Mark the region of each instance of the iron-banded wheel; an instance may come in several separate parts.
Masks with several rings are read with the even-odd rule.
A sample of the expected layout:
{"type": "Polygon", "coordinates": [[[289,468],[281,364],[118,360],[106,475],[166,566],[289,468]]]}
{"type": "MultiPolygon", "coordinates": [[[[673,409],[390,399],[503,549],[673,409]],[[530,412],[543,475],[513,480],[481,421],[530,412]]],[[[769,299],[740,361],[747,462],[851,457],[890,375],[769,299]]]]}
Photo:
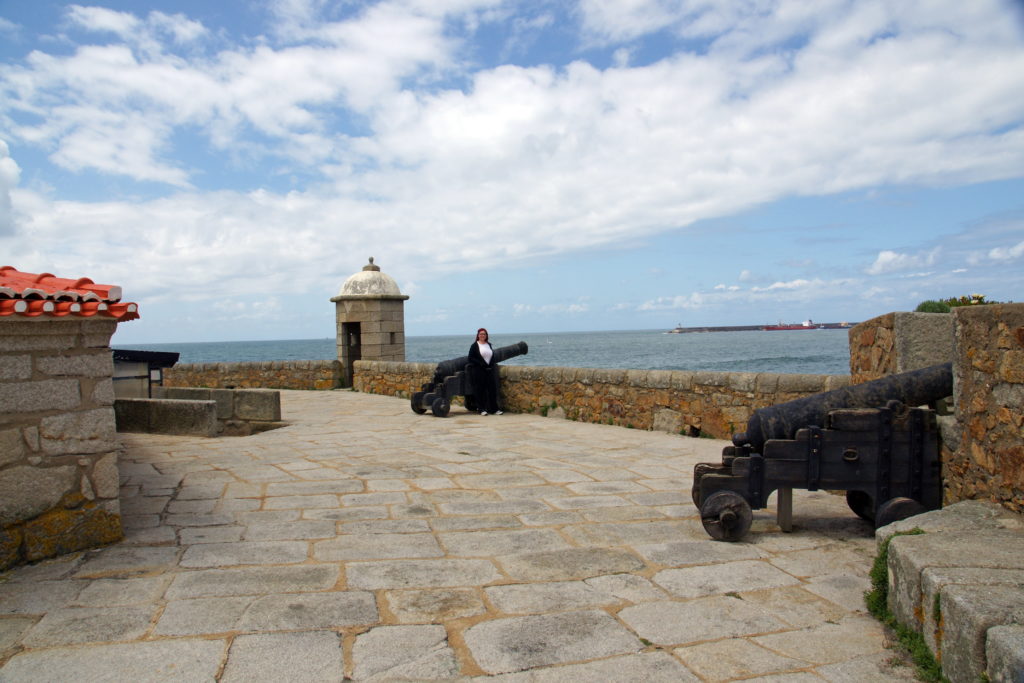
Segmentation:
{"type": "Polygon", "coordinates": [[[450,410],[450,404],[448,400],[443,397],[438,397],[433,400],[431,407],[432,413],[437,417],[446,417],[450,410]]]}
{"type": "Polygon", "coordinates": [[[732,491],[717,491],[706,498],[700,507],[701,519],[703,525],[708,534],[714,539],[732,542],[740,539],[747,533],[752,523],[752,511],[748,502],[740,495],[732,491]]]}
{"type": "Polygon", "coordinates": [[[894,522],[902,520],[927,511],[927,508],[919,502],[913,499],[905,497],[896,497],[886,501],[879,506],[876,512],[874,521],[876,529],[880,528],[894,522]]]}
{"type": "Polygon", "coordinates": [[[851,510],[858,516],[863,519],[870,522],[874,522],[874,501],[872,497],[864,491],[854,490],[848,490],[846,493],[846,501],[851,510]]]}
{"type": "Polygon", "coordinates": [[[425,414],[426,410],[423,406],[423,398],[426,392],[420,391],[414,393],[411,398],[411,408],[413,412],[419,415],[425,414]]]}

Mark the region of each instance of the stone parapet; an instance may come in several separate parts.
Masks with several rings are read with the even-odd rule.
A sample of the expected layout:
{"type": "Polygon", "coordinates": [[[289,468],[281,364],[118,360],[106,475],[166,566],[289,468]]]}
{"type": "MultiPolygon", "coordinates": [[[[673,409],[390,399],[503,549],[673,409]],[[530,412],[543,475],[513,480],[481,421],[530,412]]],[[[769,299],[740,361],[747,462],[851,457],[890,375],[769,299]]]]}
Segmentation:
{"type": "MultiPolygon", "coordinates": [[[[558,416],[579,421],[617,425],[647,430],[654,429],[693,436],[704,435],[727,438],[744,427],[752,412],[759,408],[850,385],[848,376],[607,369],[519,366],[501,366],[501,382],[503,403],[508,411],[558,416]]],[[[360,361],[355,363],[355,389],[362,392],[407,397],[431,380],[436,364],[360,361]]]]}
{"type": "Polygon", "coordinates": [[[112,362],[108,345],[117,323],[110,319],[39,320],[0,320],[0,568],[112,542],[122,537],[118,499],[117,442],[113,407],[112,362]]]}
{"type": "Polygon", "coordinates": [[[960,432],[958,447],[948,454],[944,466],[948,494],[951,500],[987,498],[1018,512],[1024,511],[1024,304],[997,304],[954,308],[956,328],[956,356],[954,364],[954,391],[955,413],[960,432]]]}
{"type": "Polygon", "coordinates": [[[995,681],[1019,680],[1024,658],[1020,649],[1024,616],[1024,518],[991,502],[965,501],[879,528],[876,533],[880,550],[887,539],[888,608],[899,623],[921,634],[927,646],[941,665],[944,676],[954,683],[966,683],[985,679],[995,681]],[[898,535],[913,531],[916,535],[898,535]]]}
{"type": "Polygon", "coordinates": [[[954,355],[954,323],[952,314],[905,312],[891,312],[860,323],[849,330],[850,366],[852,383],[856,384],[881,378],[890,374],[905,372],[951,361],[954,355]]]}
{"type": "Polygon", "coordinates": [[[325,390],[340,387],[342,382],[341,365],[337,360],[304,360],[300,361],[274,361],[196,364],[179,364],[164,370],[163,386],[170,387],[239,388],[254,388],[325,390]]]}

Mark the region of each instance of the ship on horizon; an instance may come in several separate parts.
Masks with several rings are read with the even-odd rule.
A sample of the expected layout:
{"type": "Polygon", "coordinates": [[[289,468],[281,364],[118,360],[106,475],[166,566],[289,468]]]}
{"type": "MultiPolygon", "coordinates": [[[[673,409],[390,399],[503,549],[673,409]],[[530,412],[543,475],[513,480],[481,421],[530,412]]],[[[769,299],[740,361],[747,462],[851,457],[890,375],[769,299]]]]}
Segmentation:
{"type": "Polygon", "coordinates": [[[814,323],[813,320],[809,319],[799,324],[788,324],[781,321],[775,325],[767,325],[761,328],[765,331],[792,330],[801,330],[824,329],[824,325],[819,325],[814,323]]]}

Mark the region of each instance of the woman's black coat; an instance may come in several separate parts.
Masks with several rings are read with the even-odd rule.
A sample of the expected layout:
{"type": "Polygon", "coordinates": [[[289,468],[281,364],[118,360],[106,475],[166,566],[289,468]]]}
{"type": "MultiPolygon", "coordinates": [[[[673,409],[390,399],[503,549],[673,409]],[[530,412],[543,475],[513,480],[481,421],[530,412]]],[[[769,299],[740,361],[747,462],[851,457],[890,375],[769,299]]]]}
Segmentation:
{"type": "MultiPolygon", "coordinates": [[[[497,363],[492,355],[491,362],[487,363],[483,358],[478,347],[478,343],[474,341],[471,346],[468,355],[467,374],[479,409],[491,411],[501,408],[498,404],[499,391],[498,390],[497,363]]],[[[491,347],[493,354],[493,347],[488,341],[487,345],[491,347]]]]}

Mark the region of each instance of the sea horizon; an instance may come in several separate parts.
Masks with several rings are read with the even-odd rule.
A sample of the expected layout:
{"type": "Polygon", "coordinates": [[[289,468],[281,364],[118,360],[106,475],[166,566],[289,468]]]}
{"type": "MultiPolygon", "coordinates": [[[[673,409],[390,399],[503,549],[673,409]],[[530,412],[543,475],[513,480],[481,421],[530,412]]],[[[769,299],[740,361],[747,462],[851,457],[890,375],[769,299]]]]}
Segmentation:
{"type": "MultiPolygon", "coordinates": [[[[677,334],[665,329],[570,332],[492,333],[492,344],[504,346],[526,341],[529,353],[504,361],[508,365],[582,367],[618,369],[687,370],[746,372],[772,372],[788,374],[849,374],[849,352],[847,329],[815,329],[806,330],[759,330],[694,332],[677,334]]],[[[286,339],[219,342],[189,342],[146,344],[113,344],[119,349],[179,352],[179,363],[333,360],[338,356],[334,337],[308,339],[286,339]]],[[[472,334],[453,335],[419,335],[406,337],[406,361],[434,363],[466,355],[473,341],[472,334]]]]}

